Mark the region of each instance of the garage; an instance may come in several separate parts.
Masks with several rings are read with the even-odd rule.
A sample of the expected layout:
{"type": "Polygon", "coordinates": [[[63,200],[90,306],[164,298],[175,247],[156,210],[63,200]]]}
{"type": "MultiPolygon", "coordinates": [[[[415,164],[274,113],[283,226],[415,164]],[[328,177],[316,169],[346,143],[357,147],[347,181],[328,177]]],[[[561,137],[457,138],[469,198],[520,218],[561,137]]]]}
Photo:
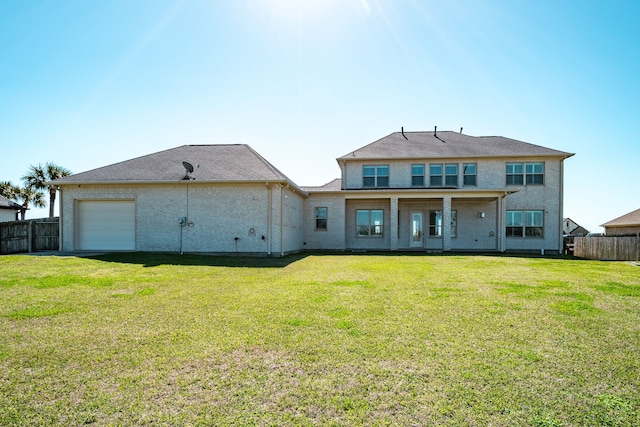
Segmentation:
{"type": "Polygon", "coordinates": [[[82,200],[77,202],[77,250],[135,250],[135,202],[131,200],[82,200]]]}

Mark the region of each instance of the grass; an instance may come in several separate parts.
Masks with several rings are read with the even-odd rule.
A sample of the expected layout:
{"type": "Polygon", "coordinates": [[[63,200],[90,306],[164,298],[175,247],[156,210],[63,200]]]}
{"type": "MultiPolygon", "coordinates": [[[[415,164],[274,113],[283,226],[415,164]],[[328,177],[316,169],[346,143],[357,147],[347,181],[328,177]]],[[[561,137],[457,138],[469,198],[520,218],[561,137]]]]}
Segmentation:
{"type": "Polygon", "coordinates": [[[262,259],[144,254],[114,254],[88,258],[28,256],[0,256],[0,425],[258,425],[304,425],[631,426],[640,425],[640,268],[629,263],[488,256],[317,255],[262,259]]]}

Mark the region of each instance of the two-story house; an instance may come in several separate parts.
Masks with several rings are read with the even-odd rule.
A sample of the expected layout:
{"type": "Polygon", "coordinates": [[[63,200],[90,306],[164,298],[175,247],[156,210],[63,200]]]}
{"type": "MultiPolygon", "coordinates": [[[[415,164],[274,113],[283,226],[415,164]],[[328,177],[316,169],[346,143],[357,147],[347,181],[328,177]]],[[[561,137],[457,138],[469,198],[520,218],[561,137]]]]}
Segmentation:
{"type": "Polygon", "coordinates": [[[560,252],[562,248],[563,161],[572,154],[501,137],[472,137],[457,132],[396,132],[338,158],[341,177],[321,187],[299,187],[247,145],[187,145],[55,180],[61,192],[61,251],[120,250],[281,255],[302,250],[463,251],[512,251],[560,252]]]}
{"type": "Polygon", "coordinates": [[[545,251],[558,252],[562,250],[563,161],[571,154],[503,137],[472,137],[459,132],[402,132],[394,133],[337,159],[342,178],[321,187],[306,187],[309,197],[305,202],[306,218],[313,217],[324,219],[305,223],[305,236],[308,247],[320,249],[475,251],[545,251]]]}

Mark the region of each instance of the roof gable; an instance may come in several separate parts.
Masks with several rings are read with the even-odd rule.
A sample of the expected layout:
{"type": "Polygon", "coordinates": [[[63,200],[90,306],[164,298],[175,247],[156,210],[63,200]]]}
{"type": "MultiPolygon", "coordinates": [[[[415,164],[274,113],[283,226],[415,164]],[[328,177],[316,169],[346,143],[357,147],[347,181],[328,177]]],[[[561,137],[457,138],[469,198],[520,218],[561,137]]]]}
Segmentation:
{"type": "Polygon", "coordinates": [[[18,211],[22,208],[21,207],[20,205],[14,202],[3,196],[0,196],[0,209],[5,209],[18,211]]]}
{"type": "Polygon", "coordinates": [[[182,162],[190,162],[195,169],[190,175],[192,179],[198,181],[291,181],[281,172],[250,147],[244,144],[229,144],[227,145],[185,145],[69,176],[55,180],[56,184],[137,182],[172,182],[184,180],[186,172],[182,162]]]}
{"type": "Polygon", "coordinates": [[[621,216],[606,223],[601,225],[604,227],[629,226],[635,226],[640,225],[640,208],[631,212],[621,216]]]}
{"type": "Polygon", "coordinates": [[[438,132],[396,132],[341,157],[337,160],[364,159],[399,159],[422,158],[458,158],[519,157],[536,156],[541,157],[545,156],[566,158],[572,156],[572,154],[508,138],[497,136],[490,136],[476,137],[449,131],[442,131],[438,132]]]}

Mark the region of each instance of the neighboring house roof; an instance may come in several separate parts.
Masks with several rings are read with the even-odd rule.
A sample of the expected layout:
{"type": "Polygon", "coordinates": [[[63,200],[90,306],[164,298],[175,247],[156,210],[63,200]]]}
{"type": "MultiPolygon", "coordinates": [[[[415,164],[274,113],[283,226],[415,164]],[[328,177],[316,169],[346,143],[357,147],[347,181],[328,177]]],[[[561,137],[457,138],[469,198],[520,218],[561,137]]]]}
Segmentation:
{"type": "Polygon", "coordinates": [[[614,219],[600,226],[604,227],[617,227],[636,226],[640,226],[640,208],[631,212],[614,219]]]}
{"type": "Polygon", "coordinates": [[[565,234],[573,236],[580,235],[585,235],[589,233],[587,229],[578,224],[570,218],[563,218],[563,230],[565,234]],[[568,222],[569,226],[565,226],[568,222]]]}
{"type": "Polygon", "coordinates": [[[0,209],[4,209],[17,211],[21,210],[21,206],[14,202],[3,196],[0,196],[0,209]]]}
{"type": "Polygon", "coordinates": [[[574,154],[552,149],[508,138],[497,136],[488,136],[476,137],[450,131],[439,131],[437,132],[403,132],[396,132],[341,157],[337,160],[366,159],[399,159],[422,158],[476,158],[499,157],[559,157],[568,158],[574,154]]]}
{"type": "Polygon", "coordinates": [[[185,145],[84,172],[57,179],[53,182],[58,185],[69,184],[94,183],[174,182],[184,180],[186,172],[182,162],[188,162],[195,168],[190,177],[197,182],[285,181],[298,188],[291,180],[249,146],[245,144],[231,144],[227,145],[185,145]]]}

